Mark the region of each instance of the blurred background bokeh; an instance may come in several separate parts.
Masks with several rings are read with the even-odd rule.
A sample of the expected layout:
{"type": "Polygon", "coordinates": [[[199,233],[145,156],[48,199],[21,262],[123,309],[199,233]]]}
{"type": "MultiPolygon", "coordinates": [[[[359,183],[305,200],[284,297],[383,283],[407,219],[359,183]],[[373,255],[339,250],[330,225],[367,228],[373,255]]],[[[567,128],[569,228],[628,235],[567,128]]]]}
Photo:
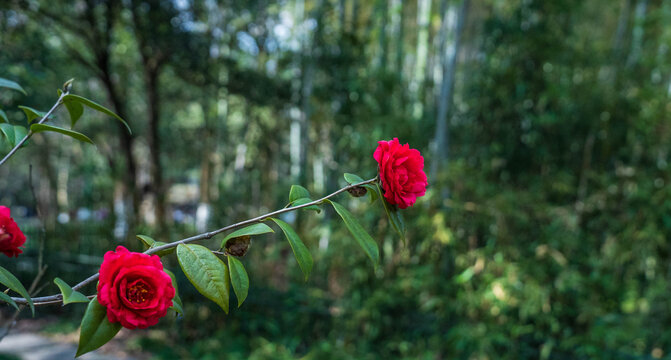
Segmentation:
{"type": "MultiPolygon", "coordinates": [[[[0,104],[12,123],[27,124],[19,104],[46,111],[57,99],[56,88],[75,77],[73,92],[100,102],[125,118],[134,131],[128,136],[118,123],[88,109],[76,127],[95,141],[96,147],[54,134],[39,134],[0,170],[0,204],[7,205],[28,236],[25,253],[17,259],[0,258],[0,264],[18,273],[25,284],[34,279],[41,238],[48,270],[40,296],[58,292],[50,280],[57,275],[72,284],[97,271],[104,252],[119,244],[141,251],[135,233],[170,242],[285,206],[291,184],[302,184],[316,196],[344,186],[343,171],[371,178],[377,171],[372,154],[378,140],[398,138],[423,152],[430,186],[426,196],[405,212],[409,241],[402,243],[388,224],[381,204],[341,197],[381,246],[382,266],[376,272],[332,210],[286,217],[297,229],[315,257],[315,270],[305,283],[288,244],[279,233],[256,239],[244,260],[252,285],[245,304],[225,316],[216,305],[201,297],[177,270],[186,317],[168,316],[153,330],[135,332],[126,349],[162,358],[221,359],[642,359],[671,358],[671,176],[669,169],[671,138],[671,2],[658,0],[204,0],[2,0],[0,6],[0,76],[19,82],[29,93],[0,91],[0,104]],[[40,207],[45,231],[36,215],[40,207]]],[[[55,332],[75,332],[84,307],[44,307],[38,312],[55,332]]],[[[62,108],[53,121],[68,124],[68,113],[62,108]]],[[[179,270],[174,257],[165,257],[167,268],[179,270]]],[[[3,320],[12,313],[3,307],[3,320]]]]}

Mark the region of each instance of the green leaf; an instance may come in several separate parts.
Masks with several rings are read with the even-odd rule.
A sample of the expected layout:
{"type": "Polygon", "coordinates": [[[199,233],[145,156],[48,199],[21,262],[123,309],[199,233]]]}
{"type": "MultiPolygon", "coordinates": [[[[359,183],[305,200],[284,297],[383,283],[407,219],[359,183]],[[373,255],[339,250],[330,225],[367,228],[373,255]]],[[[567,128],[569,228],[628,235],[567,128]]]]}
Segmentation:
{"type": "Polygon", "coordinates": [[[75,128],[74,127],[76,123],[81,117],[83,113],[84,109],[82,104],[78,102],[74,101],[64,101],[64,104],[70,116],[71,124],[71,128],[75,128]]]}
{"type": "MultiPolygon", "coordinates": [[[[290,190],[289,201],[290,206],[299,206],[313,201],[309,192],[307,189],[299,185],[292,185],[290,190]]],[[[320,214],[321,210],[317,205],[312,205],[302,209],[307,210],[313,210],[320,214]]]]}
{"type": "Polygon", "coordinates": [[[378,198],[378,192],[376,186],[371,184],[368,184],[364,185],[368,190],[367,194],[368,193],[370,201],[371,204],[375,202],[378,198]]]}
{"type": "Polygon", "coordinates": [[[78,347],[75,358],[84,354],[97,349],[105,344],[117,334],[121,328],[121,323],[110,323],[107,316],[107,309],[98,302],[96,297],[89,302],[81,323],[80,335],[78,347]]]}
{"type": "MultiPolygon", "coordinates": [[[[25,137],[26,137],[28,131],[25,127],[18,125],[14,125],[14,130],[15,142],[12,146],[19,142],[25,137]]],[[[28,143],[28,141],[25,141],[22,146],[26,146],[28,143]]]]}
{"type": "Polygon", "coordinates": [[[174,310],[175,312],[181,314],[179,315],[184,316],[183,304],[178,294],[177,293],[173,299],[172,298],[173,304],[173,305],[170,309],[174,310]]]}
{"type": "Polygon", "coordinates": [[[190,244],[189,245],[181,244],[177,248],[177,256],[181,267],[185,275],[198,291],[207,298],[215,302],[227,313],[229,309],[229,291],[230,283],[228,269],[226,265],[208,249],[203,246],[190,244]]]}
{"type": "Polygon", "coordinates": [[[15,135],[14,126],[10,124],[6,123],[0,123],[0,130],[4,136],[11,147],[14,147],[16,142],[15,141],[15,135]]]}
{"type": "Polygon", "coordinates": [[[289,201],[291,203],[299,199],[304,198],[310,198],[311,196],[308,190],[303,187],[299,185],[292,185],[290,190],[289,201]]]}
{"type": "MultiPolygon", "coordinates": [[[[161,250],[155,253],[157,255],[160,257],[173,253],[175,250],[174,246],[173,248],[169,248],[161,250]]],[[[157,241],[149,248],[151,249],[159,247],[167,244],[166,242],[158,241],[157,241]]]]}
{"type": "MultiPolygon", "coordinates": [[[[125,125],[129,133],[132,133],[130,128],[128,124],[123,119],[113,112],[99,104],[80,96],[72,94],[68,94],[63,97],[63,102],[67,105],[68,102],[72,102],[79,103],[90,108],[110,116],[115,118],[125,125]]],[[[72,121],[73,128],[76,122],[77,121],[72,121]]]]}
{"type": "Polygon", "coordinates": [[[34,305],[31,297],[28,292],[17,278],[7,270],[0,266],[0,283],[19,294],[27,300],[31,309],[33,315],[34,317],[34,305]]]}
{"type": "Polygon", "coordinates": [[[377,243],[374,240],[364,229],[350,212],[340,204],[330,200],[325,200],[332,204],[335,210],[343,220],[346,226],[355,239],[357,241],[364,251],[373,262],[374,266],[377,267],[379,263],[379,251],[377,243]]]}
{"type": "Polygon", "coordinates": [[[46,131],[57,132],[71,137],[77,140],[88,143],[93,144],[92,140],[85,135],[75,131],[61,128],[59,127],[43,124],[32,124],[30,128],[33,133],[37,133],[46,131]]]}
{"type": "Polygon", "coordinates": [[[3,292],[0,292],[0,300],[1,300],[11,305],[17,310],[19,310],[19,307],[11,297],[3,292]]]}
{"type": "Polygon", "coordinates": [[[383,204],[386,213],[394,230],[398,233],[404,243],[405,243],[406,239],[405,235],[406,229],[404,220],[401,213],[397,207],[387,202],[383,195],[379,184],[376,184],[377,192],[383,204]]]}
{"type": "Polygon", "coordinates": [[[347,182],[351,185],[351,184],[355,184],[360,183],[364,181],[362,178],[357,175],[349,173],[344,173],[344,177],[347,182]]]}
{"type": "Polygon", "coordinates": [[[307,280],[311,272],[313,265],[313,259],[309,251],[292,227],[284,221],[275,218],[271,218],[282,230],[290,244],[300,268],[304,274],[306,280],[307,280]]]}
{"type": "MultiPolygon", "coordinates": [[[[312,199],[308,198],[299,198],[292,202],[291,205],[293,207],[299,206],[313,201],[312,199]]],[[[321,208],[319,206],[315,205],[311,205],[301,209],[304,210],[311,210],[315,211],[319,214],[321,212],[321,208]]]]}
{"type": "Polygon", "coordinates": [[[232,286],[238,300],[238,307],[240,307],[246,298],[248,294],[249,286],[249,279],[246,271],[241,261],[233,256],[227,256],[228,260],[229,272],[232,286]]]}
{"type": "Polygon", "coordinates": [[[173,272],[169,270],[164,268],[164,271],[171,277],[172,285],[175,291],[175,295],[172,300],[173,304],[174,305],[170,308],[172,309],[183,316],[184,314],[183,305],[180,297],[179,296],[178,288],[176,278],[173,272]]]}
{"type": "Polygon", "coordinates": [[[26,93],[24,89],[17,83],[13,81],[4,78],[0,78],[0,87],[7,88],[22,92],[25,96],[27,94],[26,93]]]}
{"type": "Polygon", "coordinates": [[[22,109],[25,114],[27,118],[28,123],[30,123],[34,120],[43,118],[46,114],[46,113],[39,111],[27,106],[18,106],[18,108],[22,109]]]}
{"type": "Polygon", "coordinates": [[[401,238],[405,244],[406,239],[405,235],[406,231],[406,227],[404,219],[402,213],[396,206],[392,206],[388,204],[385,205],[390,206],[390,210],[389,213],[392,223],[397,230],[397,232],[401,238]]]}
{"type": "Polygon", "coordinates": [[[66,305],[70,303],[88,303],[89,299],[83,294],[74,290],[64,281],[57,277],[54,280],[54,282],[59,288],[63,297],[63,304],[66,305]]]}
{"type": "Polygon", "coordinates": [[[9,121],[6,114],[3,110],[0,109],[0,123],[8,123],[9,121]]]}
{"type": "MultiPolygon", "coordinates": [[[[145,245],[147,249],[150,249],[162,246],[168,244],[165,242],[157,241],[150,237],[145,235],[136,235],[136,239],[137,238],[145,245]]],[[[160,251],[156,253],[155,254],[159,256],[164,256],[173,253],[175,250],[175,248],[169,248],[160,251]]]]}
{"type": "Polygon", "coordinates": [[[143,242],[147,249],[152,247],[156,242],[154,239],[148,236],[144,235],[136,235],[136,238],[143,242]]]}
{"type": "Polygon", "coordinates": [[[244,236],[260,235],[261,234],[274,232],[270,227],[265,224],[261,223],[257,223],[235,231],[229,234],[223,239],[221,244],[221,248],[224,248],[227,241],[230,239],[236,238],[244,236]]]}

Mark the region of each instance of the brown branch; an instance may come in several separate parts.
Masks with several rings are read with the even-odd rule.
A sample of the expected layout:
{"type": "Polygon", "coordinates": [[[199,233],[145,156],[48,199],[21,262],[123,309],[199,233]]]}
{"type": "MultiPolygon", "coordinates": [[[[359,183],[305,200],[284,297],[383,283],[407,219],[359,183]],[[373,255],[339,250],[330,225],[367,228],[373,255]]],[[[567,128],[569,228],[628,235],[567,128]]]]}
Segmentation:
{"type": "MultiPolygon", "coordinates": [[[[374,183],[378,177],[358,183],[349,185],[338,190],[319,199],[300,205],[281,209],[227,226],[213,231],[204,233],[146,250],[144,254],[154,254],[160,251],[176,247],[181,244],[185,244],[209,239],[223,232],[235,229],[243,226],[262,222],[270,218],[278,215],[314,205],[319,205],[326,200],[351,189],[367,184],[374,183]]],[[[32,299],[35,306],[51,304],[58,304],[62,303],[62,295],[59,294],[55,295],[33,298],[32,299]]],[[[72,287],[75,291],[95,281],[100,277],[98,272],[72,287]]],[[[18,304],[28,304],[27,300],[19,297],[11,297],[18,304]]],[[[90,294],[89,298],[94,296],[90,294]]]]}

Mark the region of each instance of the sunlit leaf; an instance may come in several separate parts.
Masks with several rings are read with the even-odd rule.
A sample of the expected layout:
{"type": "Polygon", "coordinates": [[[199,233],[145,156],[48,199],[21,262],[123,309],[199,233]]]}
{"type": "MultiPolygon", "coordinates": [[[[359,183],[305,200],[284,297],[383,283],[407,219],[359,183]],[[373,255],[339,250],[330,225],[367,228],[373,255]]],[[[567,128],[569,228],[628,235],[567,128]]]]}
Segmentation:
{"type": "Polygon", "coordinates": [[[226,265],[208,249],[201,245],[187,244],[189,245],[181,244],[177,246],[177,255],[179,263],[184,273],[189,280],[200,293],[217,304],[227,313],[229,309],[229,290],[230,286],[228,270],[226,265]]]}

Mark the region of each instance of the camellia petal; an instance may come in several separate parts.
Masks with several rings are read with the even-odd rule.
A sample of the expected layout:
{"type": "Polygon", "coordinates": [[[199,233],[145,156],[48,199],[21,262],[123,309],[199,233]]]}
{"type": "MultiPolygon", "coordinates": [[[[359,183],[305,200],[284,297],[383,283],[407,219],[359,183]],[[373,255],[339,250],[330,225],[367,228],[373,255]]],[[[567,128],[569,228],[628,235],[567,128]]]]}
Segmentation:
{"type": "Polygon", "coordinates": [[[19,247],[23,246],[26,240],[25,236],[13,219],[10,217],[11,213],[9,208],[4,206],[0,206],[0,251],[9,257],[16,257],[23,252],[19,247]]]}
{"type": "Polygon", "coordinates": [[[425,195],[428,183],[426,175],[423,170],[424,166],[424,160],[419,151],[415,149],[411,149],[408,144],[401,145],[396,137],[389,141],[379,141],[378,146],[373,155],[374,159],[378,162],[379,166],[378,170],[385,199],[391,204],[396,205],[402,209],[412,206],[416,202],[416,198],[425,195]]]}
{"type": "Polygon", "coordinates": [[[119,246],[114,252],[106,252],[100,271],[100,278],[98,288],[98,302],[107,308],[108,321],[113,322],[119,322],[123,326],[130,329],[139,328],[143,329],[157,324],[160,318],[166,315],[168,308],[173,305],[172,300],[175,294],[170,276],[163,269],[159,256],[127,251],[123,246],[119,246]]]}

